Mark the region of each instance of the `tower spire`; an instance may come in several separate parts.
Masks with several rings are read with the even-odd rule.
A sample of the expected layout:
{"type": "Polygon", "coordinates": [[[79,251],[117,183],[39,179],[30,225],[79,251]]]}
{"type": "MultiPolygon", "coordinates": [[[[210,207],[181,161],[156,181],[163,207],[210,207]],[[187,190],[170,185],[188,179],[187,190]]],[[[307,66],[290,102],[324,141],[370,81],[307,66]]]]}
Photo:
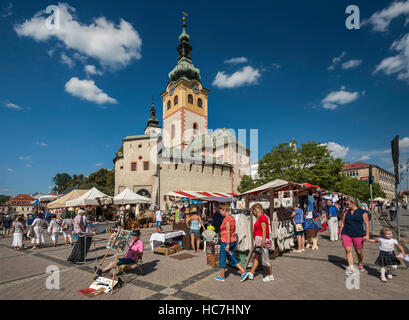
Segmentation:
{"type": "Polygon", "coordinates": [[[159,127],[159,121],[156,117],[156,110],[154,104],[154,97],[152,94],[152,104],[150,110],[150,116],[147,122],[147,127],[159,127]]]}
{"type": "Polygon", "coordinates": [[[169,78],[173,81],[177,81],[179,78],[184,77],[190,80],[196,79],[196,80],[200,81],[200,70],[194,67],[191,57],[192,46],[190,44],[190,37],[186,30],[186,18],[187,14],[183,11],[182,26],[182,32],[179,37],[179,44],[177,48],[178,56],[178,61],[177,65],[169,74],[169,78]]]}

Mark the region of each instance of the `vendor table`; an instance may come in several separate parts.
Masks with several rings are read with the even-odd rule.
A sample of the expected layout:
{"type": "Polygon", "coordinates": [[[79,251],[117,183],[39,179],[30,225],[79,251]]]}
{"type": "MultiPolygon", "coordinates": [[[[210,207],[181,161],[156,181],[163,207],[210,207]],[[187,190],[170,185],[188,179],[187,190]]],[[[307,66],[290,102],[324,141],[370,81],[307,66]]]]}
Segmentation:
{"type": "Polygon", "coordinates": [[[178,231],[166,233],[154,233],[151,235],[150,242],[151,248],[153,252],[155,245],[155,243],[164,243],[168,240],[181,236],[185,236],[185,232],[181,230],[178,231]]]}

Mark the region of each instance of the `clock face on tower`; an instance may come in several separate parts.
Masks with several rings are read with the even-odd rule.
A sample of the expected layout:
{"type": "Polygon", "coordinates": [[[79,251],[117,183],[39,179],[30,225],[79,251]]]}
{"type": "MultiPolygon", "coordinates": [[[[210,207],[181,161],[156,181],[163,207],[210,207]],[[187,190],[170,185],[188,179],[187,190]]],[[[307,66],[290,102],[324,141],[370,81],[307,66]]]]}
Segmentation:
{"type": "Polygon", "coordinates": [[[169,88],[169,94],[171,97],[174,93],[175,89],[175,85],[173,83],[169,88]]]}
{"type": "Polygon", "coordinates": [[[198,84],[194,83],[192,85],[192,89],[195,94],[198,94],[199,93],[199,89],[198,84]]]}

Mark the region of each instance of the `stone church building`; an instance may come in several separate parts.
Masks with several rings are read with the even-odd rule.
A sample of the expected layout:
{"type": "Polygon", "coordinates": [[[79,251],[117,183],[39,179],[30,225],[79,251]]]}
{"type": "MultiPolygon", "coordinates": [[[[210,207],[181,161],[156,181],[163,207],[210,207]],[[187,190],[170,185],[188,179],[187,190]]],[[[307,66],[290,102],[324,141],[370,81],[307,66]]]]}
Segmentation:
{"type": "Polygon", "coordinates": [[[158,204],[165,210],[166,195],[171,192],[179,190],[237,193],[237,188],[243,175],[250,175],[250,150],[240,143],[232,132],[226,129],[208,130],[208,99],[209,91],[202,86],[200,72],[192,63],[191,54],[190,36],[186,33],[186,21],[183,17],[182,33],[179,37],[177,66],[169,73],[169,81],[165,90],[161,95],[163,100],[163,110],[162,129],[156,116],[156,111],[153,101],[150,111],[150,116],[147,122],[144,134],[127,136],[122,141],[122,145],[114,158],[115,180],[115,196],[127,188],[141,195],[152,198],[152,205],[158,204]]]}

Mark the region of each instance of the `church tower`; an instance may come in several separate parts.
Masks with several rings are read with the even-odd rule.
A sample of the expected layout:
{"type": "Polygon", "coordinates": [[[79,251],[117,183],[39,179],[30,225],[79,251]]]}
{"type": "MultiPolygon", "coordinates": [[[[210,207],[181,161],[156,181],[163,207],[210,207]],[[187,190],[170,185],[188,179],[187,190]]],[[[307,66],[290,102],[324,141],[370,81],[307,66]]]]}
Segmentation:
{"type": "Polygon", "coordinates": [[[164,146],[184,149],[192,140],[196,136],[207,133],[208,125],[208,96],[209,90],[204,89],[200,81],[200,70],[194,67],[191,57],[192,46],[190,44],[190,37],[186,32],[186,17],[183,17],[182,32],[179,38],[179,44],[177,48],[178,56],[178,61],[176,66],[168,75],[170,80],[166,87],[166,89],[161,95],[163,99],[163,138],[164,146]]]}
{"type": "Polygon", "coordinates": [[[147,124],[145,130],[145,135],[160,135],[161,133],[161,128],[159,125],[159,121],[156,117],[156,110],[154,106],[154,102],[152,97],[152,105],[150,111],[150,116],[147,122],[147,124]]]}

